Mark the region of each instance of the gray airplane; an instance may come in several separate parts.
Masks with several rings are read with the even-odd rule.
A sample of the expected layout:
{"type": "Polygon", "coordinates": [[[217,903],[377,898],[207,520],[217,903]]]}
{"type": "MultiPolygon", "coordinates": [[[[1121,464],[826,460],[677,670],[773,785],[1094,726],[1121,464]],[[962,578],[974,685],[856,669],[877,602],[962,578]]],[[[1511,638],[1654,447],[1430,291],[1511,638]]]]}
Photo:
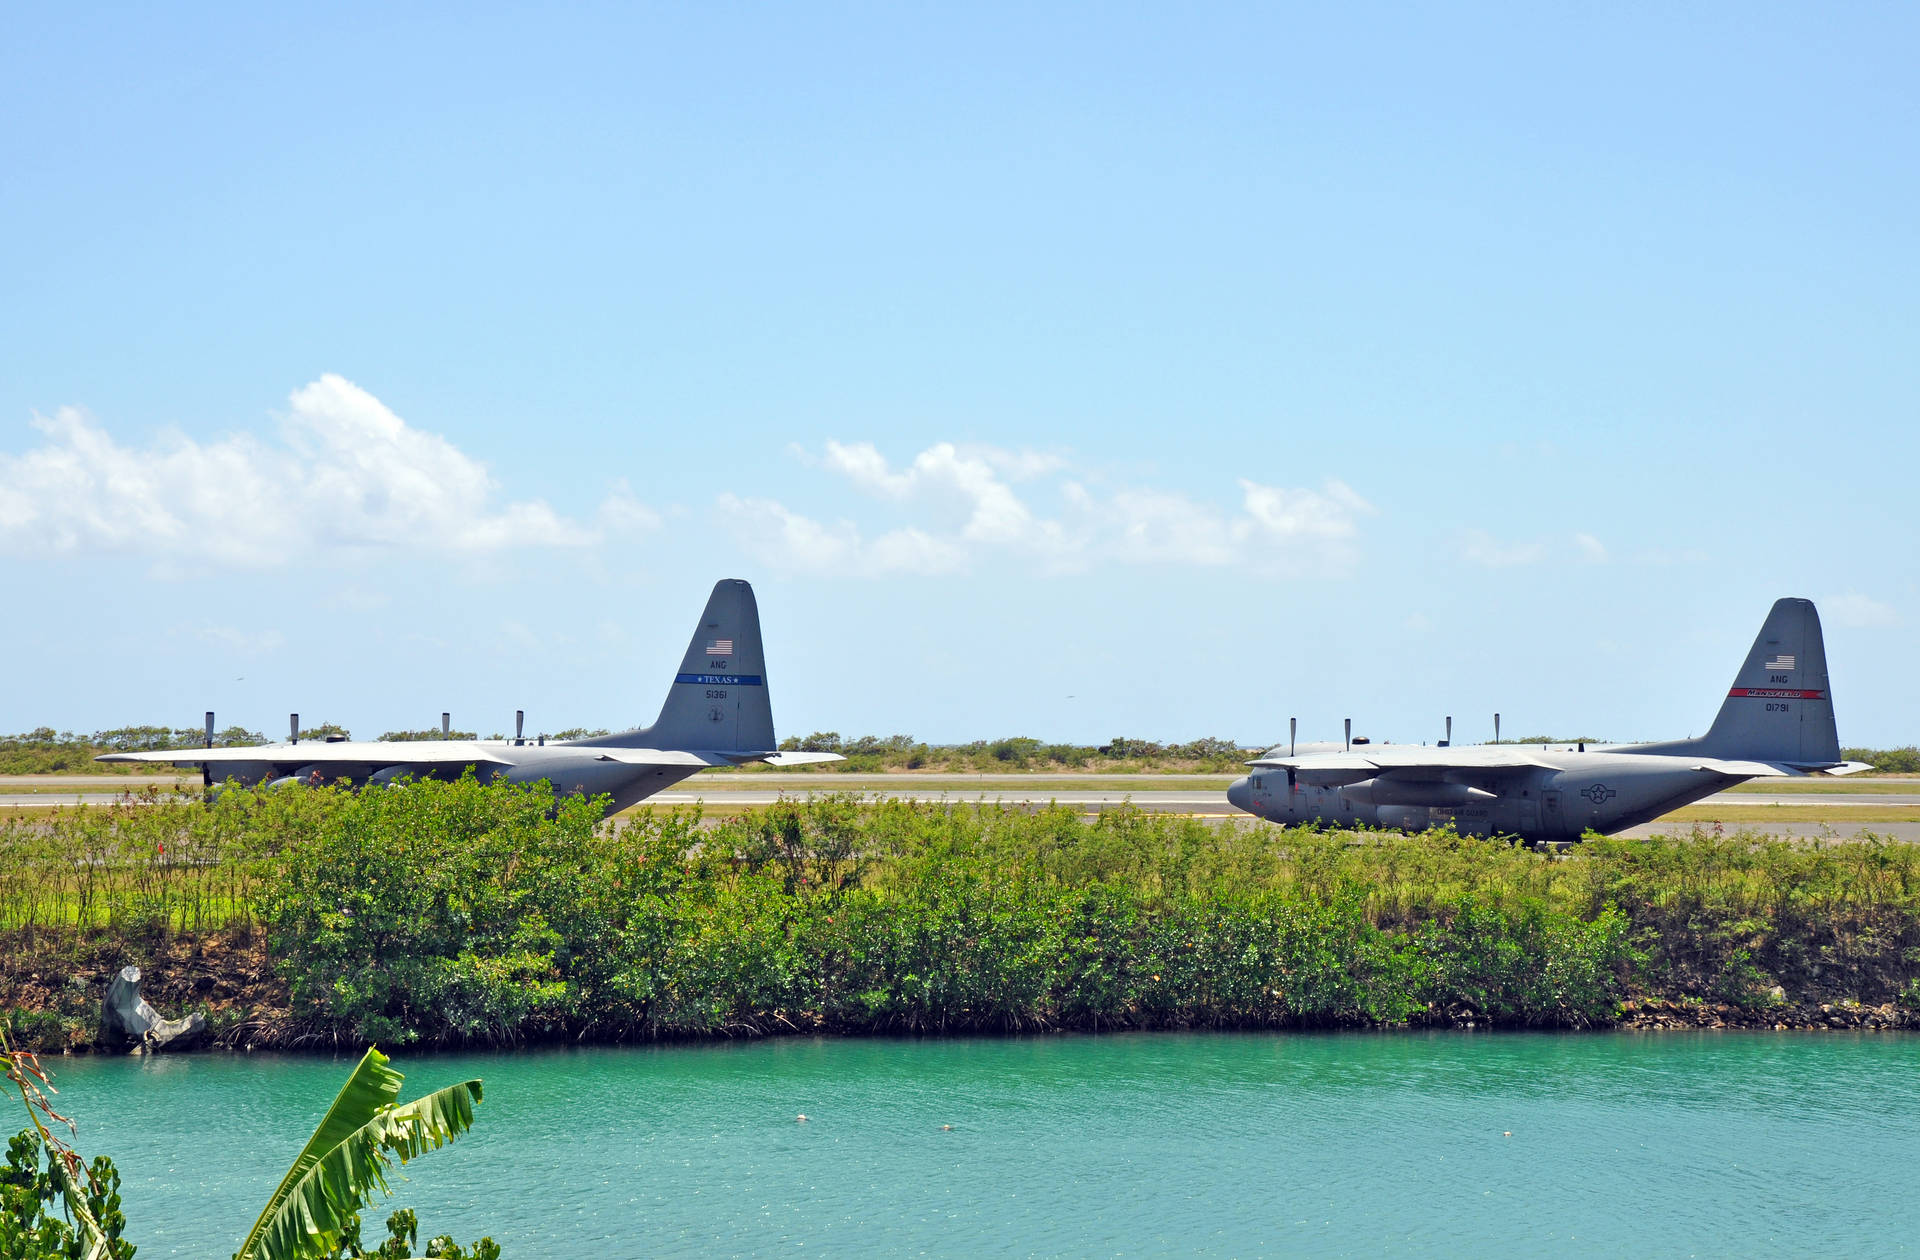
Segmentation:
{"type": "Polygon", "coordinates": [[[1242,811],[1276,822],[1421,830],[1450,823],[1463,833],[1508,835],[1530,842],[1577,840],[1588,830],[1609,834],[1650,820],[1746,779],[1814,774],[1846,774],[1871,767],[1840,757],[1819,617],[1811,600],[1783,597],[1774,604],[1707,735],[1692,739],[1639,745],[1562,748],[1501,744],[1462,747],[1352,744],[1274,748],[1249,764],[1254,771],[1228,787],[1228,802],[1242,811]]]}
{"type": "Polygon", "coordinates": [[[621,810],[708,767],[761,763],[782,766],[842,760],[838,753],[778,752],[771,714],[757,605],[748,582],[724,579],[715,586],[655,724],[649,727],[573,741],[456,741],[376,742],[329,740],[270,745],[107,754],[95,759],[105,762],[155,762],[205,766],[207,781],[232,780],[247,785],[318,784],[384,785],[401,778],[457,778],[470,767],[482,781],[535,782],[546,779],[561,793],[611,796],[611,812],[621,810]]]}

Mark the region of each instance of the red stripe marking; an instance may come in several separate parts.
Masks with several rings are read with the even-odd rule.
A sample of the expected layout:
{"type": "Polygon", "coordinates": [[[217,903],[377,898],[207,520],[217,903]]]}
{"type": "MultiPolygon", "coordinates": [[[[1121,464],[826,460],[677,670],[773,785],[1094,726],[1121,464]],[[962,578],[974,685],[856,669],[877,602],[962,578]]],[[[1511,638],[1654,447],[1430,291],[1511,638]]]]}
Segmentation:
{"type": "Polygon", "coordinates": [[[1728,693],[1730,698],[1739,697],[1777,699],[1819,699],[1824,697],[1824,692],[1819,690],[1804,690],[1757,688],[1744,688],[1734,687],[1728,693]]]}

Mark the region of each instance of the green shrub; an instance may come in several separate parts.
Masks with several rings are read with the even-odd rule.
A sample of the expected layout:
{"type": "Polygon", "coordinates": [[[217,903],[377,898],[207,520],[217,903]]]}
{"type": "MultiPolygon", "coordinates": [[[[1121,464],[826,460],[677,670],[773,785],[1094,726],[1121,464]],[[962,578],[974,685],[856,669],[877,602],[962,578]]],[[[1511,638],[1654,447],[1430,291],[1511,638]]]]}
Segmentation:
{"type": "Polygon", "coordinates": [[[109,1260],[127,1260],[137,1249],[122,1237],[126,1224],[119,1197],[120,1176],[109,1158],[100,1155],[71,1179],[33,1129],[24,1129],[9,1140],[5,1164],[0,1166],[0,1260],[42,1260],[87,1254],[86,1232],[75,1224],[73,1202],[81,1205],[99,1228],[103,1247],[97,1254],[109,1260]]]}
{"type": "MultiPolygon", "coordinates": [[[[1585,1027],[1610,1021],[1623,997],[1641,993],[1766,1006],[1777,983],[1797,1002],[1850,997],[1879,1004],[1911,991],[1920,973],[1920,847],[1881,841],[1804,845],[1742,835],[1593,841],[1557,858],[1455,833],[1348,833],[1195,820],[1120,807],[1085,820],[1070,808],[1026,810],[811,796],[707,825],[691,812],[647,811],[602,824],[599,803],[470,779],[369,791],[229,791],[210,809],[191,802],[68,814],[41,828],[0,822],[0,905],[19,949],[51,929],[103,934],[93,956],[143,959],[165,935],[201,925],[264,922],[300,1035],[401,1044],[510,1044],[524,1040],[738,1035],[798,1029],[916,1032],[1135,1027],[1320,1026],[1468,1019],[1512,1026],[1585,1027]]],[[[43,1019],[42,1042],[65,1027],[43,1019]]]]}

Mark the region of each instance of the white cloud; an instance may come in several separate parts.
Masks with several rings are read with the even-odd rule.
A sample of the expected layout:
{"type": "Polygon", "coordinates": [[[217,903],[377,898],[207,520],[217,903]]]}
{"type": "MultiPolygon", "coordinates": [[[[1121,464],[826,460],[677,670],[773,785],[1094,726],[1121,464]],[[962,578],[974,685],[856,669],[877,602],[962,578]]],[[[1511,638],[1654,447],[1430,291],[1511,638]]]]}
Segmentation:
{"type": "Polygon", "coordinates": [[[729,493],[721,495],[717,506],[745,549],[758,556],[809,574],[875,577],[902,573],[936,575],[958,572],[966,567],[966,552],[957,544],[941,541],[916,529],[899,529],[867,542],[850,521],[828,525],[791,511],[773,499],[743,499],[729,493]]]}
{"type": "Polygon", "coordinates": [[[337,375],[328,374],[293,392],[276,441],[242,434],[203,444],[173,432],[146,447],[123,446],[83,411],[68,406],[32,422],[46,441],[21,455],[0,455],[0,548],[20,552],[118,551],[225,567],[268,568],[330,552],[356,553],[377,549],[480,555],[518,547],[577,547],[595,543],[605,531],[651,528],[658,520],[622,486],[605,502],[594,526],[567,519],[539,499],[496,503],[499,487],[485,466],[439,435],[411,427],[370,393],[337,375]]]}
{"type": "Polygon", "coordinates": [[[1492,568],[1515,567],[1535,563],[1544,558],[1547,552],[1545,544],[1538,542],[1503,542],[1481,529],[1467,529],[1462,536],[1462,554],[1469,562],[1492,568]]]}
{"type": "Polygon", "coordinates": [[[391,599],[387,594],[355,585],[348,585],[340,588],[322,599],[322,606],[333,609],[355,612],[371,612],[390,605],[391,599]]]}
{"type": "Polygon", "coordinates": [[[1573,536],[1573,540],[1583,559],[1595,563],[1605,563],[1608,558],[1607,548],[1593,535],[1583,532],[1578,532],[1573,536]]]}
{"type": "Polygon", "coordinates": [[[626,478],[617,479],[612,491],[596,510],[596,520],[602,532],[611,535],[636,535],[650,532],[661,527],[661,518],[659,514],[639,501],[633,494],[626,478]]]}
{"type": "Polygon", "coordinates": [[[1345,539],[1353,536],[1357,529],[1356,516],[1373,513],[1373,507],[1338,479],[1327,479],[1321,491],[1272,487],[1241,479],[1245,509],[1257,527],[1272,539],[1315,538],[1345,539]]]}
{"type": "Polygon", "coordinates": [[[764,558],[812,572],[868,576],[892,573],[944,574],[961,571],[988,557],[1017,557],[1042,573],[1080,571],[1105,563],[1218,567],[1240,564],[1263,570],[1294,569],[1352,559],[1358,519],[1375,509],[1339,480],[1327,480],[1319,490],[1269,486],[1242,479],[1238,512],[1175,492],[1135,486],[1095,490],[1058,455],[936,442],[898,469],[870,442],[828,442],[820,458],[796,449],[802,461],[837,474],[857,488],[917,519],[869,541],[850,519],[825,524],[772,500],[722,496],[718,507],[745,545],[764,558]],[[1036,497],[1058,501],[1051,511],[1034,506],[1036,497]],[[1019,483],[1035,483],[1030,494],[1019,483]]]}
{"type": "Polygon", "coordinates": [[[1897,627],[1902,623],[1898,611],[1890,605],[1851,590],[1842,595],[1821,600],[1817,605],[1826,619],[1837,627],[1852,629],[1876,629],[1897,627]]]}
{"type": "Polygon", "coordinates": [[[952,443],[938,443],[919,453],[906,469],[896,472],[873,444],[828,442],[822,464],[870,493],[901,501],[920,499],[959,510],[966,516],[959,535],[970,542],[1005,543],[1043,541],[1049,532],[1046,523],[1039,522],[1004,478],[1028,480],[1054,467],[1049,456],[984,447],[963,449],[952,443]]]}
{"type": "Polygon", "coordinates": [[[1705,551],[1697,548],[1690,548],[1675,550],[1656,548],[1640,552],[1633,559],[1639,563],[1654,567],[1694,566],[1709,563],[1709,557],[1705,551]]]}
{"type": "Polygon", "coordinates": [[[228,626],[207,623],[187,628],[185,632],[201,642],[219,649],[229,655],[257,656],[279,651],[285,644],[284,636],[279,630],[270,628],[263,631],[247,631],[228,626]]]}
{"type": "MultiPolygon", "coordinates": [[[[1102,502],[1083,492],[1075,498],[1081,514],[1089,520],[1104,519],[1120,556],[1130,563],[1217,566],[1231,564],[1238,553],[1240,540],[1234,525],[1219,510],[1176,493],[1142,489],[1122,489],[1102,502]]],[[[1247,522],[1239,522],[1244,537],[1247,522]]]]}

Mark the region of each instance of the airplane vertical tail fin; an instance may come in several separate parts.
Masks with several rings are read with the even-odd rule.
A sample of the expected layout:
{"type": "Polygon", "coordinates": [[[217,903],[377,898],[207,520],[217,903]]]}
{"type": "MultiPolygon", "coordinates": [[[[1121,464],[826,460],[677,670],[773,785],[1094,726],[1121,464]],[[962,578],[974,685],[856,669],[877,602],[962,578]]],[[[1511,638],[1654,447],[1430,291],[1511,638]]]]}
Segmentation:
{"type": "Polygon", "coordinates": [[[1803,598],[1781,598],[1774,603],[1707,735],[1687,743],[1696,751],[1707,756],[1824,767],[1841,762],[1820,619],[1813,603],[1803,598]]]}
{"type": "Polygon", "coordinates": [[[723,752],[771,751],[775,744],[757,604],[751,586],[745,580],[725,579],[715,585],[654,726],[625,736],[603,737],[595,743],[631,743],[636,736],[655,748],[723,752]]]}

